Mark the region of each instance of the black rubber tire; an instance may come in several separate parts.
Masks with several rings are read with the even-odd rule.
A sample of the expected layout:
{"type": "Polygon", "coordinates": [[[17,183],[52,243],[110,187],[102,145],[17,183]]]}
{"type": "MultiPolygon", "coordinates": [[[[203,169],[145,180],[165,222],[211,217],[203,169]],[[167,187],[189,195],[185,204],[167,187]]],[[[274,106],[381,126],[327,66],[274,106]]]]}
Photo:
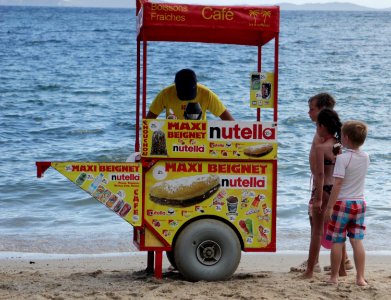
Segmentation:
{"type": "Polygon", "coordinates": [[[210,281],[217,281],[226,280],[231,277],[238,267],[241,257],[241,245],[235,232],[227,225],[220,221],[211,219],[202,219],[189,224],[179,235],[175,245],[174,253],[176,265],[181,274],[189,281],[197,281],[201,280],[210,281]]]}
{"type": "Polygon", "coordinates": [[[175,260],[174,251],[166,251],[166,255],[168,260],[172,267],[176,270],[177,268],[175,260]]]}

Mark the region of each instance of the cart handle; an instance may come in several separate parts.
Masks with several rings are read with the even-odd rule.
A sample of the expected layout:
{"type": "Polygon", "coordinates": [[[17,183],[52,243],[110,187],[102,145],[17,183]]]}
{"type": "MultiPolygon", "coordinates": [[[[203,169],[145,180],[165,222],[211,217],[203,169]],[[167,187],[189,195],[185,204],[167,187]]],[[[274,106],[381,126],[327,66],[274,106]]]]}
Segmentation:
{"type": "Polygon", "coordinates": [[[43,177],[44,172],[51,166],[51,162],[36,162],[37,170],[37,177],[39,178],[43,177]]]}

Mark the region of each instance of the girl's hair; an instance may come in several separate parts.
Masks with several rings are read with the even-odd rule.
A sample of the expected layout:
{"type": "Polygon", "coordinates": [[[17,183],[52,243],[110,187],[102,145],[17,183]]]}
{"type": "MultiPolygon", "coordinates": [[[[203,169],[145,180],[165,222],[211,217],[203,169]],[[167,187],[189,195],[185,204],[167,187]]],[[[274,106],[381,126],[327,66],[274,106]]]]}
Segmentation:
{"type": "MultiPolygon", "coordinates": [[[[342,124],[336,111],[326,108],[319,112],[317,119],[317,123],[320,125],[324,126],[330,134],[334,135],[337,140],[337,143],[340,144],[341,140],[341,130],[342,124]]],[[[334,147],[333,151],[335,155],[339,153],[340,147],[340,145],[336,147],[334,147]]]]}
{"type": "Polygon", "coordinates": [[[352,121],[347,121],[343,123],[342,130],[343,134],[349,138],[349,140],[354,147],[359,147],[364,144],[367,134],[368,129],[366,124],[360,121],[356,121],[350,120],[352,121]]]}

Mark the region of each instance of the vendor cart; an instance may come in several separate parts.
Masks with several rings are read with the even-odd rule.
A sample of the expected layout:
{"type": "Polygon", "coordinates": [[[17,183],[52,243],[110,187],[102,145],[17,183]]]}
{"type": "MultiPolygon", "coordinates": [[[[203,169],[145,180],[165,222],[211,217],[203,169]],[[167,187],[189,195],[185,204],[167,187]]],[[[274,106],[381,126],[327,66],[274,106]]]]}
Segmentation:
{"type": "Polygon", "coordinates": [[[279,6],[213,6],[160,3],[139,0],[137,4],[137,71],[134,162],[77,162],[69,161],[37,162],[37,177],[41,176],[51,166],[134,227],[133,241],[139,250],[148,252],[148,271],[154,271],[156,278],[162,278],[162,255],[165,250],[170,263],[188,280],[226,280],[236,271],[242,252],[276,252],[277,136],[278,70],[279,6]],[[256,111],[256,120],[222,121],[210,120],[146,119],[147,105],[147,73],[148,43],[153,41],[218,43],[246,45],[258,47],[258,65],[256,70],[248,70],[249,85],[248,106],[256,111]],[[274,70],[263,71],[261,67],[262,46],[274,40],[274,70]],[[273,110],[271,122],[261,122],[261,109],[273,110]]]}

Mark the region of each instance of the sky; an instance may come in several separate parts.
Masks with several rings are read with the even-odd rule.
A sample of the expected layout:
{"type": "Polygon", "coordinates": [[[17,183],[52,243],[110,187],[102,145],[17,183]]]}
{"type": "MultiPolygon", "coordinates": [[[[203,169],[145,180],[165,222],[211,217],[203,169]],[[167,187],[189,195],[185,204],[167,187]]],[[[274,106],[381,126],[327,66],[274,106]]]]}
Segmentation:
{"type": "MultiPolygon", "coordinates": [[[[368,7],[381,9],[391,7],[391,0],[279,0],[275,1],[271,0],[162,0],[165,2],[179,3],[198,4],[205,5],[203,4],[216,5],[272,5],[280,3],[304,4],[309,3],[346,2],[368,7]]],[[[71,6],[84,6],[113,7],[135,7],[136,0],[0,0],[0,5],[40,5],[44,6],[48,5],[71,6]]]]}

